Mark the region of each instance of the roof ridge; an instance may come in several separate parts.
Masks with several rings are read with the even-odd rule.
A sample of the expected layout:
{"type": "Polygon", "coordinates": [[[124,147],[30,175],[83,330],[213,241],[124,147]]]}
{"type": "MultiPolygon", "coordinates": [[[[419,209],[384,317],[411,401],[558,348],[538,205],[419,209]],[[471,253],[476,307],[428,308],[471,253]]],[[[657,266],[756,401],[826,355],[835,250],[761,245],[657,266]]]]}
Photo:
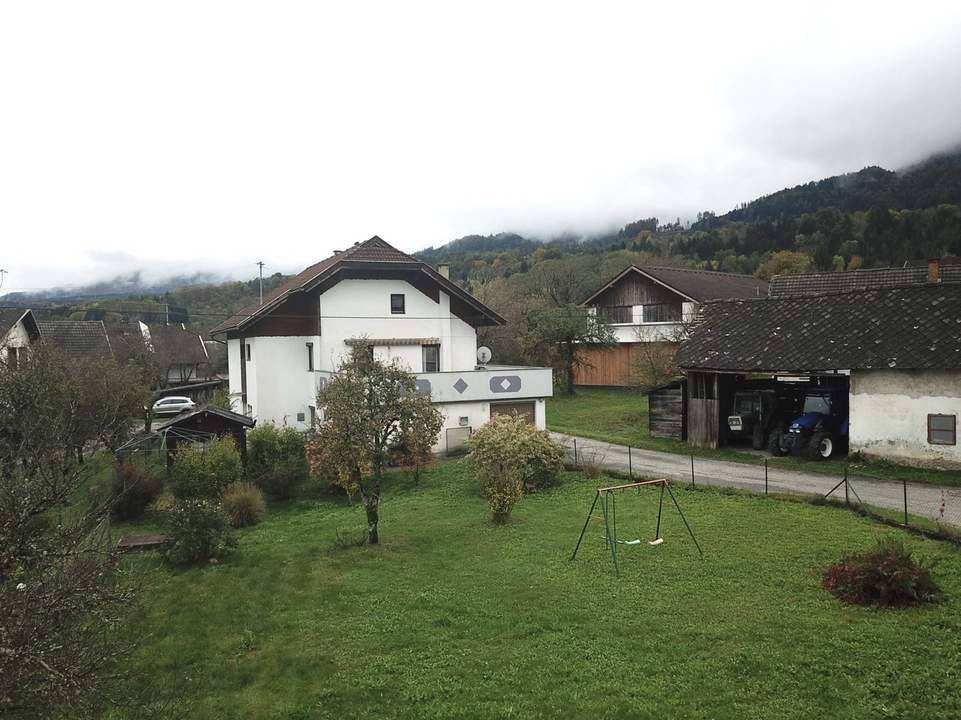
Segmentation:
{"type": "Polygon", "coordinates": [[[748,279],[761,283],[766,282],[755,276],[743,273],[735,273],[724,271],[718,271],[701,268],[689,268],[676,266],[654,265],[640,266],[634,265],[637,269],[642,270],[646,268],[651,269],[655,269],[676,270],[693,273],[706,274],[714,276],[718,275],[748,279]]]}
{"type": "Polygon", "coordinates": [[[909,290],[916,291],[949,288],[961,288],[961,282],[941,282],[924,284],[910,283],[866,288],[862,287],[838,290],[831,290],[816,294],[763,295],[758,297],[734,298],[722,298],[706,301],[711,304],[746,302],[773,301],[806,301],[829,297],[859,294],[873,292],[888,292],[898,290],[909,290]]]}

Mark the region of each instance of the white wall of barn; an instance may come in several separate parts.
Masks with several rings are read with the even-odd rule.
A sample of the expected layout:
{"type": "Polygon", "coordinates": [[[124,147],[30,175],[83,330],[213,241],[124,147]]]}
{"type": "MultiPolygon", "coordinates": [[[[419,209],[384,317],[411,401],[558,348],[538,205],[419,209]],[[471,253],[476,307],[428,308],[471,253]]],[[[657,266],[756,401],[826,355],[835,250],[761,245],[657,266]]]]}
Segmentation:
{"type": "Polygon", "coordinates": [[[961,445],[937,445],[928,442],[928,414],[937,414],[961,416],[961,370],[928,370],[891,370],[852,371],[850,382],[850,452],[861,452],[866,456],[922,466],[953,468],[961,467],[961,445]]]}

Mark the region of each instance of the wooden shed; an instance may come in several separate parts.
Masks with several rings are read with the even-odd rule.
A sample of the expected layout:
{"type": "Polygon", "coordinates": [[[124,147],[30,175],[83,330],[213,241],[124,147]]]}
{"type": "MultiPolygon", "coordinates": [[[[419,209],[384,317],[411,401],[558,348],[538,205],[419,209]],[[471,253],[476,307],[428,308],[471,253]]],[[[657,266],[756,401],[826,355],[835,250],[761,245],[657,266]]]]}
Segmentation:
{"type": "Polygon", "coordinates": [[[648,392],[649,412],[649,432],[651,437],[685,440],[687,436],[687,425],[686,404],[687,384],[683,379],[679,379],[653,389],[648,392]]]}
{"type": "Polygon", "coordinates": [[[214,406],[207,405],[197,407],[154,425],[154,432],[165,436],[165,442],[168,454],[168,464],[172,463],[177,447],[181,442],[205,442],[216,437],[228,435],[234,437],[243,462],[246,467],[246,430],[254,427],[257,422],[246,416],[214,406]]]}

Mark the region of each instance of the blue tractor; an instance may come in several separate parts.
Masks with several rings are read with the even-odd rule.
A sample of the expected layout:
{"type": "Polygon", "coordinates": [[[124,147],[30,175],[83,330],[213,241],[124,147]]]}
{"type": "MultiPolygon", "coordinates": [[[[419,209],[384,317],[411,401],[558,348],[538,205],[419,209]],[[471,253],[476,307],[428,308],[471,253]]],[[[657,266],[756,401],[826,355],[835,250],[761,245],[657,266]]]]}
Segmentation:
{"type": "Polygon", "coordinates": [[[848,395],[846,390],[837,388],[813,388],[804,392],[802,414],[789,423],[786,430],[779,430],[772,434],[769,448],[774,455],[797,454],[818,460],[832,458],[836,453],[845,451],[847,447],[849,423],[848,412],[848,395]]]}

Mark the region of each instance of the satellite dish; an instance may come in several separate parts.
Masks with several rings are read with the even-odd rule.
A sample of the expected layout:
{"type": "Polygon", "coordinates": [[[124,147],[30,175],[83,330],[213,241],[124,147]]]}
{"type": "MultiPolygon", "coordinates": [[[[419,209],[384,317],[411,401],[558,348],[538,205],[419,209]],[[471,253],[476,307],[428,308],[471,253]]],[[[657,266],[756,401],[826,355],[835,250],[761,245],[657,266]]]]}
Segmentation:
{"type": "Polygon", "coordinates": [[[487,346],[482,346],[477,349],[476,356],[479,364],[484,365],[489,362],[492,356],[491,350],[487,346]]]}

